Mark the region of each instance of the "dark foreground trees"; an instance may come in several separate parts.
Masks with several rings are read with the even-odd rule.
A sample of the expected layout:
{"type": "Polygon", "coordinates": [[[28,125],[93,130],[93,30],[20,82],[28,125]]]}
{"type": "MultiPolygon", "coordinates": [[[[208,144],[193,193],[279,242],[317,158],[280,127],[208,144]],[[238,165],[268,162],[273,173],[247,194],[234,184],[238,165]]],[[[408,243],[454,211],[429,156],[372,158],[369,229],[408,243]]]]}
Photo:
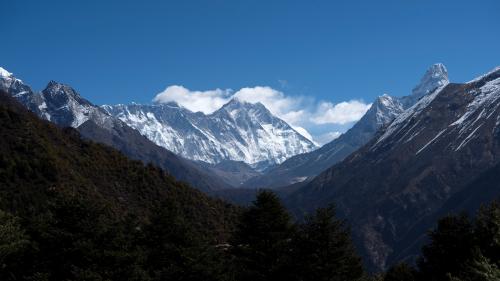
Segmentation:
{"type": "MultiPolygon", "coordinates": [[[[324,280],[367,280],[363,273],[360,259],[356,254],[345,223],[335,217],[333,208],[319,209],[302,223],[294,223],[275,194],[265,191],[260,193],[254,203],[240,213],[235,231],[228,243],[216,243],[198,230],[186,216],[178,202],[166,200],[155,208],[147,221],[131,215],[118,220],[111,220],[105,206],[66,194],[55,194],[45,212],[29,217],[21,218],[0,210],[0,280],[210,280],[289,280],[293,281],[324,280]]],[[[403,263],[394,266],[382,275],[384,281],[434,281],[500,281],[500,206],[498,202],[482,208],[474,219],[462,214],[442,218],[435,229],[429,233],[430,242],[423,248],[416,267],[403,263]]]]}
{"type": "Polygon", "coordinates": [[[0,280],[220,280],[358,280],[363,274],[360,259],[355,253],[344,223],[336,219],[331,208],[319,210],[303,224],[294,224],[275,194],[265,191],[260,193],[253,205],[241,212],[235,232],[228,243],[216,244],[210,236],[203,235],[186,216],[178,202],[167,200],[155,208],[147,221],[131,215],[115,220],[111,219],[105,206],[66,193],[54,193],[47,210],[32,217],[19,218],[0,210],[0,280]]]}
{"type": "Polygon", "coordinates": [[[338,220],[335,216],[334,207],[318,209],[314,215],[308,217],[305,223],[298,226],[298,230],[293,240],[293,250],[292,257],[295,280],[340,280],[357,280],[361,278],[363,274],[361,259],[357,256],[348,231],[344,221],[338,220]]]}
{"type": "Polygon", "coordinates": [[[253,206],[244,212],[232,243],[232,255],[235,260],[237,276],[238,280],[341,280],[358,280],[363,276],[363,272],[360,258],[356,255],[347,230],[343,222],[335,218],[333,208],[318,209],[315,214],[307,218],[305,223],[292,225],[288,214],[273,192],[264,191],[259,193],[253,206]]]}
{"type": "Polygon", "coordinates": [[[465,214],[447,216],[441,219],[435,229],[429,233],[430,242],[423,247],[421,256],[416,270],[405,264],[392,267],[385,275],[385,281],[401,280],[456,281],[500,281],[500,203],[496,201],[487,206],[483,206],[478,212],[475,218],[471,219],[465,214]]]}
{"type": "Polygon", "coordinates": [[[288,214],[274,193],[268,191],[264,191],[259,193],[252,206],[247,209],[241,216],[237,229],[231,242],[231,253],[235,262],[236,278],[239,280],[278,280],[289,274],[288,267],[291,249],[291,239],[293,232],[293,227],[288,214]]]}

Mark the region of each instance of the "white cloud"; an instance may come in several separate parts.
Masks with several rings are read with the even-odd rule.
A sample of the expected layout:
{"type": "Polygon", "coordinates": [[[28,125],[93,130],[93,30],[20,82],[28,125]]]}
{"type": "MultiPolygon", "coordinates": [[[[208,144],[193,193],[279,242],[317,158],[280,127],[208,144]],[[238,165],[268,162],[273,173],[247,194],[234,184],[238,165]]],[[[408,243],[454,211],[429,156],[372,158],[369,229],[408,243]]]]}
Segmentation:
{"type": "Polygon", "coordinates": [[[168,87],[162,92],[157,95],[153,100],[154,102],[163,103],[174,102],[194,112],[200,111],[206,114],[208,114],[218,109],[230,100],[230,96],[231,90],[224,90],[218,89],[206,91],[192,91],[182,86],[174,85],[168,87]]]}
{"type": "Polygon", "coordinates": [[[333,104],[329,102],[321,102],[318,108],[317,115],[311,119],[313,123],[320,124],[341,124],[341,125],[353,122],[359,120],[366,112],[370,108],[371,104],[366,104],[360,101],[354,100],[350,100],[352,101],[337,103],[339,104],[333,104]]]}
{"type": "Polygon", "coordinates": [[[231,99],[235,98],[252,103],[260,102],[274,114],[288,123],[298,132],[307,138],[315,141],[319,143],[326,143],[341,134],[335,130],[325,131],[325,125],[332,126],[349,124],[359,120],[371,105],[358,100],[354,100],[342,102],[335,104],[325,101],[318,101],[311,97],[303,96],[287,96],[282,92],[272,88],[264,86],[249,87],[243,88],[233,93],[231,90],[225,90],[219,89],[204,91],[192,91],[182,86],[174,85],[168,87],[152,100],[159,103],[174,102],[194,112],[199,111],[208,114],[213,112],[221,107],[231,99]],[[322,127],[319,133],[317,132],[311,136],[311,130],[316,131],[318,126],[322,127]]]}

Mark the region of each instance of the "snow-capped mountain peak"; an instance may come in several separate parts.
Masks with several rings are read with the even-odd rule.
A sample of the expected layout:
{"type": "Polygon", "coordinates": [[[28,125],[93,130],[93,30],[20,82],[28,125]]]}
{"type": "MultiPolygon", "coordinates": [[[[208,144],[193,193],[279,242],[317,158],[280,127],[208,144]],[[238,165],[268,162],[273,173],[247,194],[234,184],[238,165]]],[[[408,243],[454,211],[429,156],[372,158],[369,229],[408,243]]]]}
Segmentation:
{"type": "MultiPolygon", "coordinates": [[[[444,84],[419,100],[416,104],[404,112],[394,120],[381,137],[376,142],[372,149],[377,149],[382,144],[386,144],[408,142],[423,133],[426,129],[421,128],[416,124],[425,123],[422,119],[422,112],[426,112],[431,110],[429,106],[431,104],[443,103],[443,100],[449,103],[452,99],[455,92],[462,92],[461,96],[455,98],[464,100],[462,105],[466,103],[465,109],[459,109],[457,105],[452,105],[458,108],[453,111],[456,119],[440,131],[424,146],[417,153],[421,152],[431,144],[436,142],[447,134],[451,133],[459,132],[450,143],[450,147],[454,147],[458,150],[474,137],[477,130],[485,123],[494,117],[500,107],[498,103],[500,99],[500,68],[497,68],[465,84],[444,84]],[[435,101],[438,97],[440,101],[435,101]]],[[[496,124],[494,130],[498,130],[496,126],[500,123],[495,120],[496,124]]]]}
{"type": "Polygon", "coordinates": [[[376,122],[378,126],[382,126],[389,123],[399,114],[403,111],[403,107],[397,98],[392,97],[385,93],[384,95],[377,97],[370,109],[372,111],[366,115],[374,114],[376,122]]]}
{"type": "Polygon", "coordinates": [[[91,105],[91,103],[85,99],[80,96],[74,89],[67,85],[51,80],[43,91],[44,94],[46,98],[51,98],[55,99],[62,98],[66,100],[78,100],[80,104],[81,103],[91,105]]]}
{"type": "Polygon", "coordinates": [[[228,114],[230,115],[232,119],[237,120],[251,119],[255,122],[260,123],[263,121],[269,123],[274,117],[272,113],[260,102],[252,103],[235,98],[233,98],[219,109],[210,115],[216,117],[224,116],[228,114]]]}
{"type": "Polygon", "coordinates": [[[423,96],[428,94],[437,88],[441,87],[449,83],[448,76],[448,72],[445,66],[441,63],[434,64],[428,69],[418,85],[412,90],[412,96],[417,98],[417,99],[423,96]]]}
{"type": "Polygon", "coordinates": [[[271,114],[271,113],[263,104],[259,102],[255,103],[248,102],[237,98],[232,98],[231,100],[222,106],[219,110],[224,110],[228,111],[237,110],[247,110],[251,109],[252,110],[259,111],[266,114],[271,114]]]}
{"type": "Polygon", "coordinates": [[[42,96],[48,107],[46,109],[50,114],[49,120],[58,124],[66,126],[70,126],[75,128],[86,122],[87,120],[92,119],[97,124],[103,125],[109,116],[105,111],[80,96],[74,89],[67,85],[54,81],[50,81],[45,89],[41,93],[42,96]]]}
{"type": "Polygon", "coordinates": [[[410,95],[399,97],[393,97],[387,94],[380,96],[375,100],[370,110],[365,114],[369,116],[372,115],[376,117],[376,122],[378,127],[388,124],[397,116],[407,109],[411,107],[418,102],[421,98],[430,94],[439,88],[443,87],[449,83],[447,68],[441,63],[436,63],[429,67],[421,79],[419,84],[415,86],[410,95]]]}
{"type": "Polygon", "coordinates": [[[104,110],[141,132],[145,136],[157,144],[166,148],[186,158],[215,164],[227,160],[242,161],[248,164],[261,166],[262,163],[274,164],[279,163],[294,155],[307,152],[316,148],[315,144],[300,134],[284,121],[274,116],[262,103],[251,103],[237,99],[233,99],[211,114],[195,113],[181,107],[167,104],[103,106],[104,110]]]}
{"type": "Polygon", "coordinates": [[[1,67],[0,68],[0,77],[10,77],[14,75],[5,69],[1,67]]]}
{"type": "Polygon", "coordinates": [[[0,67],[0,90],[13,94],[11,95],[29,108],[28,109],[45,118],[45,119],[49,119],[46,110],[46,105],[43,96],[38,93],[33,92],[31,88],[28,85],[24,84],[22,80],[16,78],[14,75],[3,68],[0,67]]]}

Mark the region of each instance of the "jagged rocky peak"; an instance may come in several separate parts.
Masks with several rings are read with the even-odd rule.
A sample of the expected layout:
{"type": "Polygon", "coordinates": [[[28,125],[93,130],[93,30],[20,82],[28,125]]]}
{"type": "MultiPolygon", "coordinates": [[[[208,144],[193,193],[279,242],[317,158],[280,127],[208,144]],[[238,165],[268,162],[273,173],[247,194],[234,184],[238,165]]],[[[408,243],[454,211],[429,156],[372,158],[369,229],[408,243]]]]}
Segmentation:
{"type": "Polygon", "coordinates": [[[374,102],[373,105],[380,107],[378,108],[385,107],[391,107],[397,104],[397,99],[387,94],[383,94],[383,95],[377,97],[374,102]]]}
{"type": "Polygon", "coordinates": [[[260,102],[255,103],[247,102],[236,97],[231,99],[231,100],[221,107],[221,109],[229,111],[229,110],[248,109],[258,110],[267,113],[271,114],[267,108],[260,102]]]}
{"type": "Polygon", "coordinates": [[[400,97],[393,97],[387,94],[377,97],[369,111],[367,113],[368,116],[372,115],[377,123],[378,126],[384,125],[390,123],[392,120],[406,109],[414,105],[422,97],[429,94],[435,90],[449,84],[447,68],[441,63],[436,63],[429,67],[421,79],[419,84],[413,89],[411,95],[400,97]]]}
{"type": "Polygon", "coordinates": [[[263,104],[259,102],[255,103],[248,102],[237,98],[233,98],[213,114],[216,115],[220,115],[220,113],[227,112],[233,118],[255,117],[264,118],[259,121],[263,121],[270,122],[270,119],[273,119],[273,115],[263,104]]]}
{"type": "Polygon", "coordinates": [[[377,97],[370,109],[371,112],[367,112],[368,115],[374,114],[375,120],[378,126],[381,126],[389,123],[398,115],[404,110],[403,107],[397,98],[394,98],[385,93],[384,95],[377,97]]]}
{"type": "Polygon", "coordinates": [[[403,107],[406,109],[412,106],[418,102],[421,98],[435,91],[436,89],[441,88],[448,84],[449,84],[448,76],[448,72],[445,66],[441,63],[437,63],[429,67],[421,79],[419,83],[413,89],[411,94],[407,96],[400,98],[400,101],[403,107]]]}
{"type": "Polygon", "coordinates": [[[22,80],[16,78],[12,73],[1,67],[0,68],[0,90],[4,91],[8,93],[19,101],[32,111],[39,115],[44,116],[44,105],[43,97],[37,93],[33,92],[31,88],[28,85],[24,84],[22,80]]]}
{"type": "Polygon", "coordinates": [[[53,80],[51,80],[46,87],[42,92],[45,97],[55,99],[56,101],[59,100],[62,102],[66,102],[71,99],[77,101],[80,103],[88,105],[92,105],[90,102],[84,99],[71,87],[62,83],[57,82],[53,80]]]}
{"type": "Polygon", "coordinates": [[[445,66],[441,63],[436,63],[431,66],[426,72],[422,78],[420,82],[412,91],[412,96],[419,98],[431,92],[437,88],[441,87],[449,83],[448,76],[448,72],[445,66]]]}
{"type": "Polygon", "coordinates": [[[63,126],[77,127],[84,123],[89,119],[102,126],[108,120],[108,115],[101,109],[82,97],[80,95],[76,90],[69,86],[52,80],[41,93],[42,96],[46,102],[47,110],[50,114],[49,120],[63,126]]]}
{"type": "Polygon", "coordinates": [[[233,97],[230,101],[223,105],[222,108],[232,108],[244,106],[246,104],[251,104],[247,102],[236,97],[233,97]]]}

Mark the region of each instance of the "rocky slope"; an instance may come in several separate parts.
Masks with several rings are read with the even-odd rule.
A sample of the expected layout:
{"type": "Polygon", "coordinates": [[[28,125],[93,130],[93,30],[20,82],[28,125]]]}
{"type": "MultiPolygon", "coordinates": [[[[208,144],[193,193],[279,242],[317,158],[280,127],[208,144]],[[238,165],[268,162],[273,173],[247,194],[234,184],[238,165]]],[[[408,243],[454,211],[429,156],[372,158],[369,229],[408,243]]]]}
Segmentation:
{"type": "Polygon", "coordinates": [[[301,154],[292,157],[263,175],[251,179],[244,184],[245,187],[265,187],[276,188],[303,181],[307,181],[346,157],[368,142],[374,136],[378,129],[388,124],[397,116],[415,103],[423,96],[436,89],[448,83],[448,74],[444,64],[433,64],[425,73],[420,82],[413,90],[411,95],[400,97],[392,97],[388,95],[384,95],[380,96],[373,102],[371,107],[361,119],[349,130],[338,138],[318,149],[309,153],[301,154]]]}
{"type": "MultiPolygon", "coordinates": [[[[402,258],[411,256],[421,242],[418,238],[423,236],[437,215],[457,208],[445,207],[460,193],[462,198],[473,197],[477,190],[469,184],[483,172],[498,164],[500,159],[500,67],[485,75],[465,84],[452,84],[444,85],[422,97],[417,103],[397,116],[390,125],[364,146],[341,162],[322,173],[307,185],[300,188],[288,198],[288,204],[294,207],[297,213],[308,212],[317,207],[335,203],[340,214],[349,219],[358,245],[373,268],[382,269],[402,258]]],[[[500,195],[500,190],[489,190],[490,199],[500,195]]],[[[477,199],[474,204],[480,204],[477,199]]]]}

